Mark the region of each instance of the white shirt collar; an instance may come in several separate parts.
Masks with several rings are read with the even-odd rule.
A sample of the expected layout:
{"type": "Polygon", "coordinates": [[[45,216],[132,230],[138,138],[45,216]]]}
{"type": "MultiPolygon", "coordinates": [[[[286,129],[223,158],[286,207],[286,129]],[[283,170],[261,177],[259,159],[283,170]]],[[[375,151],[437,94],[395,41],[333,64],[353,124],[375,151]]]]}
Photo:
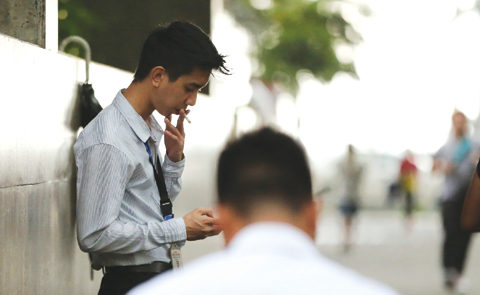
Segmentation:
{"type": "Polygon", "coordinates": [[[249,225],[236,234],[229,244],[226,250],[232,255],[255,251],[262,252],[274,252],[278,254],[289,256],[304,256],[318,255],[318,251],[315,247],[314,242],[307,234],[298,228],[287,223],[275,222],[258,222],[249,225]]]}

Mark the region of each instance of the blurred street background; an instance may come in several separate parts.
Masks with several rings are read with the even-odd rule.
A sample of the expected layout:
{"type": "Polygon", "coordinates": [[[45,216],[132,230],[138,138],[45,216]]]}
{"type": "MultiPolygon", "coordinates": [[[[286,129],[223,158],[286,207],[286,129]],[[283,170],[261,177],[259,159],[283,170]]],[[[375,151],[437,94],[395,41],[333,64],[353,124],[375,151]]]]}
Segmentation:
{"type": "MultiPolygon", "coordinates": [[[[393,211],[367,211],[361,213],[354,236],[356,241],[350,252],[344,254],[341,239],[341,224],[338,216],[331,212],[322,217],[317,244],[322,254],[346,266],[354,269],[362,274],[376,279],[393,287],[401,294],[413,295],[418,294],[432,295],[441,294],[451,294],[443,290],[443,275],[440,269],[440,259],[442,235],[440,215],[435,212],[424,212],[417,214],[413,231],[409,233],[406,232],[403,222],[403,215],[393,211]]],[[[480,270],[480,241],[474,238],[470,250],[470,254],[467,264],[466,275],[468,283],[469,294],[477,294],[480,289],[480,285],[476,277],[480,270]]]]}
{"type": "MultiPolygon", "coordinates": [[[[186,166],[183,177],[184,188],[174,205],[176,216],[182,216],[197,207],[215,207],[215,167],[218,154],[228,140],[261,126],[273,126],[301,141],[309,156],[315,192],[322,192],[324,210],[319,222],[316,245],[324,255],[365,275],[390,285],[404,295],[444,295],[440,256],[442,231],[438,205],[444,176],[432,173],[432,156],[451,136],[451,116],[457,109],[467,116],[470,136],[480,141],[480,0],[355,0],[345,1],[311,0],[169,0],[120,1],[39,0],[44,6],[13,0],[1,0],[0,8],[0,81],[4,81],[0,113],[0,238],[3,242],[0,254],[0,294],[74,294],[97,294],[101,273],[97,271],[91,281],[87,254],[79,250],[75,235],[75,193],[76,171],[73,154],[73,145],[79,132],[77,90],[85,80],[84,49],[73,44],[60,53],[57,45],[68,36],[78,35],[87,40],[91,47],[90,82],[101,105],[108,106],[117,92],[131,82],[143,41],[155,24],[181,19],[193,21],[211,36],[220,53],[227,55],[227,65],[233,69],[233,76],[214,77],[189,114],[192,124],[186,124],[186,166]],[[346,155],[348,145],[352,145],[364,169],[359,189],[362,206],[353,224],[352,247],[345,253],[343,242],[343,223],[338,208],[342,195],[342,178],[337,165],[346,155]],[[392,199],[391,186],[398,182],[401,162],[408,149],[418,170],[412,228],[404,223],[404,199],[401,194],[392,199]],[[26,85],[26,69],[31,81],[26,85]]],[[[480,241],[474,237],[467,262],[468,294],[480,294],[480,241]]],[[[186,244],[184,254],[186,263],[223,247],[222,236],[186,244]]]]}

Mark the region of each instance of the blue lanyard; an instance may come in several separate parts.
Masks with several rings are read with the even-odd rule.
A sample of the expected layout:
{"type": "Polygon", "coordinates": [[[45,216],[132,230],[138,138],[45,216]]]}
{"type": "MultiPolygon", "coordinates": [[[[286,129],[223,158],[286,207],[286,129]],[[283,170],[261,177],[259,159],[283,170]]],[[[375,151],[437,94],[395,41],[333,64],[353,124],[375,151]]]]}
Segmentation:
{"type": "MultiPolygon", "coordinates": [[[[154,163],[152,154],[148,144],[148,142],[145,142],[144,144],[146,148],[150,158],[152,165],[154,165],[153,163],[154,163]]],[[[155,167],[155,165],[154,168],[156,171],[155,167]]]]}

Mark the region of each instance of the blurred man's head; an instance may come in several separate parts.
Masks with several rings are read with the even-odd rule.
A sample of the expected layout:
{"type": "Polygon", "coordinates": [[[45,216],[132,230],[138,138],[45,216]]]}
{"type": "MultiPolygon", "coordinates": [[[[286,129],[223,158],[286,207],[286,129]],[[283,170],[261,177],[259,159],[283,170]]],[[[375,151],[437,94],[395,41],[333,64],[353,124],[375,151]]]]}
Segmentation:
{"type": "Polygon", "coordinates": [[[146,40],[143,46],[139,62],[134,77],[134,81],[138,82],[145,79],[153,68],[160,66],[164,68],[168,74],[170,82],[175,82],[180,76],[189,74],[196,69],[209,72],[213,70],[223,73],[228,73],[229,71],[225,66],[224,56],[219,53],[209,37],[198,27],[188,22],[182,21],[175,21],[166,26],[160,26],[153,31],[146,40]]]}
{"type": "Polygon", "coordinates": [[[405,156],[404,158],[409,161],[412,162],[413,162],[414,158],[414,155],[412,151],[407,149],[405,152],[405,156]]]}
{"type": "Polygon", "coordinates": [[[317,213],[315,203],[313,202],[311,176],[305,153],[302,147],[290,137],[269,128],[264,128],[258,131],[244,135],[239,139],[228,144],[220,156],[217,173],[218,209],[227,242],[243,227],[254,222],[265,221],[271,221],[286,222],[298,227],[314,238],[317,213]]]}
{"type": "Polygon", "coordinates": [[[351,144],[349,144],[347,148],[347,155],[349,160],[353,160],[355,157],[356,152],[354,146],[351,144]]]}
{"type": "Polygon", "coordinates": [[[467,132],[468,128],[468,122],[466,116],[461,112],[457,111],[453,114],[452,118],[452,122],[454,130],[454,133],[457,138],[460,138],[464,136],[467,132]]]}

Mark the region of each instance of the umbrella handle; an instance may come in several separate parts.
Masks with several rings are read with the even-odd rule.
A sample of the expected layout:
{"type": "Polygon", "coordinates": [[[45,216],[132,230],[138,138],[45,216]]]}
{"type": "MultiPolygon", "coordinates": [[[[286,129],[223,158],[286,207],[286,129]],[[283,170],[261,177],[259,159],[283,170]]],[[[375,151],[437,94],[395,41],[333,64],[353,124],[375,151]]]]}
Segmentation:
{"type": "Polygon", "coordinates": [[[89,77],[89,66],[91,59],[91,50],[89,45],[87,41],[81,37],[77,36],[71,36],[66,38],[62,41],[60,45],[59,50],[64,52],[66,45],[72,42],[76,43],[80,45],[84,48],[85,52],[86,70],[86,82],[88,85],[89,77]]]}

